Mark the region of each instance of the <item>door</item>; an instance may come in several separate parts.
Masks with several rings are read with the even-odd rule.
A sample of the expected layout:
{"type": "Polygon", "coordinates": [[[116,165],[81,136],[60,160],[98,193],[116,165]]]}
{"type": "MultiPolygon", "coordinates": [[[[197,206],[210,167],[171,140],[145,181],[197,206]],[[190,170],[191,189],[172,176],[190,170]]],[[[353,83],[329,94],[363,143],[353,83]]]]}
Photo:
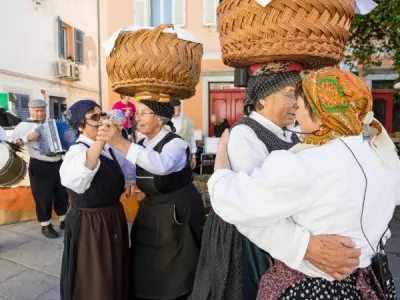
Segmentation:
{"type": "Polygon", "coordinates": [[[61,97],[58,97],[50,96],[49,102],[50,104],[50,119],[53,119],[60,120],[64,118],[63,114],[67,108],[66,103],[66,99],[61,97]]]}
{"type": "Polygon", "coordinates": [[[386,130],[390,133],[392,132],[393,119],[394,95],[394,90],[373,90],[372,95],[374,100],[373,103],[373,109],[375,117],[382,123],[386,130]]]}
{"type": "Polygon", "coordinates": [[[215,89],[210,91],[210,98],[209,125],[209,136],[214,136],[214,127],[210,120],[213,113],[217,114],[221,118],[226,118],[231,126],[232,125],[243,117],[245,93],[245,89],[215,89]]]}

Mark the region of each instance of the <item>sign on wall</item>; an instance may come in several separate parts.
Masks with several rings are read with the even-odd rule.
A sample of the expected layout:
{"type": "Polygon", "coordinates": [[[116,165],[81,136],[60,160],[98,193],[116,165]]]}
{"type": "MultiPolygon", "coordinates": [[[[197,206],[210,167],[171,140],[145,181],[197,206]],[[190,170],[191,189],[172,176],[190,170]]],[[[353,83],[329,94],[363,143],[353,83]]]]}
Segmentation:
{"type": "Polygon", "coordinates": [[[0,92],[0,108],[5,108],[3,109],[8,110],[9,98],[9,94],[4,92],[0,92]]]}

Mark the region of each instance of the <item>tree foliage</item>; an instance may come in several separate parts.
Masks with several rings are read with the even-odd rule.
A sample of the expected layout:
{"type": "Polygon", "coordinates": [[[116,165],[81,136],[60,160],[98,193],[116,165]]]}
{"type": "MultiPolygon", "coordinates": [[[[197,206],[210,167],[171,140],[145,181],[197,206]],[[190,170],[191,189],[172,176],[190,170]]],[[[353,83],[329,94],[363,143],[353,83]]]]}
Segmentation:
{"type": "Polygon", "coordinates": [[[346,57],[346,61],[350,61],[356,59],[358,63],[367,68],[381,65],[384,58],[390,56],[393,62],[393,66],[396,72],[400,74],[400,0],[373,0],[379,4],[369,15],[356,15],[350,33],[348,45],[352,52],[351,56],[346,57]]]}

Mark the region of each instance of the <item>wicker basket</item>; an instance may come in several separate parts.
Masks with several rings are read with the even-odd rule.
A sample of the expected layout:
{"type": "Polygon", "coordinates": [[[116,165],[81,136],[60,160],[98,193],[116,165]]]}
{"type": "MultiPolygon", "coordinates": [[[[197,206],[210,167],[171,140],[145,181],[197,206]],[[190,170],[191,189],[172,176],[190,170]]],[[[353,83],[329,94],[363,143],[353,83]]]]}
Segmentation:
{"type": "Polygon", "coordinates": [[[223,0],[217,10],[219,31],[222,50],[222,58],[226,65],[237,68],[243,68],[253,64],[288,60],[302,62],[306,68],[311,69],[335,64],[341,60],[344,54],[344,49],[348,38],[348,34],[354,15],[355,4],[354,0],[274,0],[268,5],[263,7],[254,0],[223,0]]]}
{"type": "Polygon", "coordinates": [[[133,96],[140,92],[155,92],[167,94],[171,96],[171,100],[180,99],[186,99],[192,97],[195,93],[195,88],[198,83],[201,70],[201,63],[203,52],[202,44],[179,39],[176,34],[163,33],[164,28],[173,28],[172,24],[161,25],[152,30],[148,29],[141,30],[134,32],[125,32],[119,35],[115,43],[115,46],[107,60],[107,71],[114,91],[120,94],[133,96]]]}

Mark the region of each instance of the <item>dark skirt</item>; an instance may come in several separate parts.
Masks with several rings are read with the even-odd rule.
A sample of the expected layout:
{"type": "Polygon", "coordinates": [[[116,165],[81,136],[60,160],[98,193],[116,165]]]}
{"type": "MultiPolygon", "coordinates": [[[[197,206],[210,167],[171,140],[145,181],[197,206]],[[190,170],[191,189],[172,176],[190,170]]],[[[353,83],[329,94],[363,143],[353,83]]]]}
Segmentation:
{"type": "Polygon", "coordinates": [[[302,299],[315,300],[326,299],[347,300],[351,299],[356,300],[383,300],[396,299],[396,294],[394,284],[392,281],[392,289],[388,295],[383,292],[375,275],[371,267],[358,270],[343,281],[331,281],[321,278],[315,278],[309,277],[299,272],[288,267],[282,262],[275,260],[274,265],[266,272],[261,281],[257,300],[293,300],[302,299]]]}
{"type": "Polygon", "coordinates": [[[192,294],[190,295],[189,299],[194,300],[244,300],[243,289],[243,257],[242,236],[233,225],[226,223],[216,214],[211,210],[207,218],[203,232],[201,249],[198,267],[196,272],[196,276],[192,294]]]}
{"type": "Polygon", "coordinates": [[[64,240],[64,251],[62,260],[61,281],[61,300],[85,300],[89,299],[104,300],[118,299],[124,300],[128,299],[129,269],[129,243],[127,222],[122,205],[118,205],[104,208],[85,208],[81,209],[71,208],[65,219],[66,224],[64,240]]]}

